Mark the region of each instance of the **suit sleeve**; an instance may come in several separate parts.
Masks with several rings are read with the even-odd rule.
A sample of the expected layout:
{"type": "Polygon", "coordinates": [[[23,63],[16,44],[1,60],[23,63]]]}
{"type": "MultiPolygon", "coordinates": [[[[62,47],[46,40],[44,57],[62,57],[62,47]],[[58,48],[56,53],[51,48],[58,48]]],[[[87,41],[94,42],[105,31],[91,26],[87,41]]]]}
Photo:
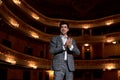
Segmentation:
{"type": "Polygon", "coordinates": [[[58,45],[57,38],[55,37],[53,37],[50,42],[50,48],[49,52],[52,54],[58,54],[64,51],[63,46],[62,47],[59,43],[58,45]]]}
{"type": "Polygon", "coordinates": [[[73,41],[73,50],[72,48],[73,53],[77,54],[78,56],[80,53],[80,52],[77,46],[76,47],[76,43],[74,39],[73,41]]]}

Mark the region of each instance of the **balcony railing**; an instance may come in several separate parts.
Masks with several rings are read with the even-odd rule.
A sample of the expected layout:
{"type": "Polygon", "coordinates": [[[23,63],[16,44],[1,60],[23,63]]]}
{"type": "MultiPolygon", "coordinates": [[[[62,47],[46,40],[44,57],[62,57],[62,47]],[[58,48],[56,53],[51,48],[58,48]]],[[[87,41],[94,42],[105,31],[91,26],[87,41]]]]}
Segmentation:
{"type": "MultiPolygon", "coordinates": [[[[50,69],[51,60],[46,59],[42,58],[38,58],[33,56],[27,55],[23,53],[21,53],[6,47],[0,44],[0,60],[10,63],[12,64],[10,65],[17,65],[29,68],[33,68],[35,69],[37,68],[50,69]]],[[[120,68],[120,59],[118,58],[114,59],[106,59],[90,60],[75,60],[75,65],[76,69],[101,69],[105,70],[118,69],[120,68]]]]}

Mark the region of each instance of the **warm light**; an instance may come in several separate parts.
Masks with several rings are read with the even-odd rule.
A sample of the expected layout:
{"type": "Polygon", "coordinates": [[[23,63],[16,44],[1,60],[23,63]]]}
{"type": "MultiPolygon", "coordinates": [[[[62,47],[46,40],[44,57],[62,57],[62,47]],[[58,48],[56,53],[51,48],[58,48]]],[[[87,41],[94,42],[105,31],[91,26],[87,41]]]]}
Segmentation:
{"type": "Polygon", "coordinates": [[[18,27],[19,27],[19,25],[17,21],[12,18],[11,17],[9,21],[13,26],[18,27]]]}
{"type": "Polygon", "coordinates": [[[32,31],[30,31],[31,36],[35,38],[39,38],[39,35],[36,33],[32,31]]]}
{"type": "Polygon", "coordinates": [[[48,72],[48,74],[53,75],[54,73],[54,71],[52,70],[48,70],[45,72],[48,72]]]}
{"type": "Polygon", "coordinates": [[[47,72],[49,76],[49,80],[53,80],[54,75],[54,71],[52,70],[48,70],[45,72],[47,72]]]}
{"type": "Polygon", "coordinates": [[[84,46],[89,46],[89,44],[87,43],[85,43],[84,46]]]}
{"type": "Polygon", "coordinates": [[[0,54],[5,54],[1,52],[0,52],[0,54]]]}
{"type": "Polygon", "coordinates": [[[111,43],[115,44],[118,42],[114,41],[111,43]]]}
{"type": "Polygon", "coordinates": [[[53,80],[54,75],[54,71],[52,70],[48,70],[45,72],[47,72],[49,76],[49,80],[53,80]]]}
{"type": "Polygon", "coordinates": [[[90,24],[84,24],[83,23],[82,28],[86,29],[90,28],[90,24]]]}
{"type": "Polygon", "coordinates": [[[15,63],[16,65],[15,57],[11,55],[6,55],[6,57],[5,61],[10,63],[14,65],[15,63]]]}
{"type": "Polygon", "coordinates": [[[28,66],[34,68],[32,69],[37,69],[37,66],[35,62],[33,61],[28,61],[28,66]]]}
{"type": "Polygon", "coordinates": [[[90,49],[87,49],[87,51],[90,51],[90,49]]]}
{"type": "Polygon", "coordinates": [[[116,67],[117,66],[113,63],[107,63],[106,65],[105,63],[105,67],[104,65],[105,69],[112,70],[110,69],[115,69],[116,67]]]}
{"type": "Polygon", "coordinates": [[[118,70],[118,77],[120,77],[120,70],[118,70]]]}
{"type": "Polygon", "coordinates": [[[109,20],[105,22],[106,25],[110,25],[114,23],[114,21],[113,20],[109,20]]]}
{"type": "Polygon", "coordinates": [[[33,13],[31,15],[34,19],[38,20],[39,18],[39,16],[37,14],[33,13]]]}
{"type": "Polygon", "coordinates": [[[0,6],[2,4],[2,0],[0,0],[0,6]]]}
{"type": "Polygon", "coordinates": [[[106,42],[110,43],[114,41],[114,38],[110,37],[111,38],[107,38],[106,42]]]}
{"type": "Polygon", "coordinates": [[[13,0],[13,1],[15,4],[20,5],[21,3],[21,1],[19,0],[13,0]]]}

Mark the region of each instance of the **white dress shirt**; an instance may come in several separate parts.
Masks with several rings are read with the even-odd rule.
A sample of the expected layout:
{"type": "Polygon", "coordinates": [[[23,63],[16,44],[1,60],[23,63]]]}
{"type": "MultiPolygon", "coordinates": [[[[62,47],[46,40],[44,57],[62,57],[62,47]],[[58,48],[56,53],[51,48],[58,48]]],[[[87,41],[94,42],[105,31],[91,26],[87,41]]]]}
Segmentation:
{"type": "MultiPolygon", "coordinates": [[[[65,50],[65,47],[64,46],[68,38],[68,36],[66,36],[60,35],[63,43],[63,49],[65,50]]],[[[64,60],[67,60],[67,51],[65,51],[65,53],[64,60]]],[[[72,51],[73,47],[73,45],[68,49],[72,51]]]]}

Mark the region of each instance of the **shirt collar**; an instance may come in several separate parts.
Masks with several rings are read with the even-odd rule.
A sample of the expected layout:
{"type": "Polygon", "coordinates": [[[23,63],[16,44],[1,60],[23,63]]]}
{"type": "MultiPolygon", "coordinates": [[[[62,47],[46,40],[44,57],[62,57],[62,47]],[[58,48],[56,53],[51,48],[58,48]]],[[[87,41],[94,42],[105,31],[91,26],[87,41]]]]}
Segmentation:
{"type": "Polygon", "coordinates": [[[62,35],[60,35],[61,38],[68,38],[67,34],[66,37],[65,37],[62,35]]]}

